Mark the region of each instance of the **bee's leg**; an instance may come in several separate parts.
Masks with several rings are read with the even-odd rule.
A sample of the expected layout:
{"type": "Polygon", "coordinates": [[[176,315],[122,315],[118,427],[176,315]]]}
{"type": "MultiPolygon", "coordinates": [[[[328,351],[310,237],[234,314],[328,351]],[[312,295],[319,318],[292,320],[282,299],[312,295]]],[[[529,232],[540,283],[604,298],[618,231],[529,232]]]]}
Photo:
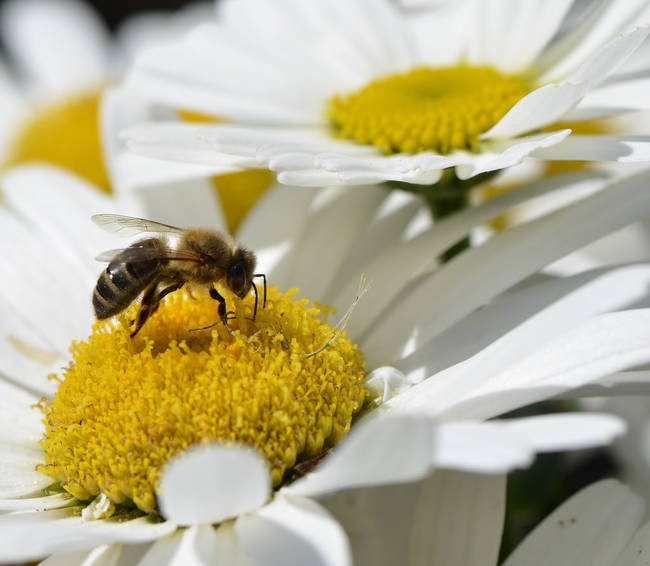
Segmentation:
{"type": "Polygon", "coordinates": [[[219,302],[218,313],[224,325],[228,326],[227,321],[228,320],[226,308],[226,302],[224,297],[213,287],[211,287],[209,293],[211,297],[219,302]]]}
{"type": "Polygon", "coordinates": [[[185,284],[185,281],[181,280],[174,283],[160,290],[154,301],[154,305],[151,310],[150,315],[154,314],[159,306],[160,302],[166,295],[179,289],[185,284]]]}
{"type": "Polygon", "coordinates": [[[155,280],[146,288],[140,305],[140,309],[137,316],[135,328],[130,335],[131,339],[138,333],[150,315],[157,309],[159,300],[157,297],[156,292],[159,281],[155,280]]]}

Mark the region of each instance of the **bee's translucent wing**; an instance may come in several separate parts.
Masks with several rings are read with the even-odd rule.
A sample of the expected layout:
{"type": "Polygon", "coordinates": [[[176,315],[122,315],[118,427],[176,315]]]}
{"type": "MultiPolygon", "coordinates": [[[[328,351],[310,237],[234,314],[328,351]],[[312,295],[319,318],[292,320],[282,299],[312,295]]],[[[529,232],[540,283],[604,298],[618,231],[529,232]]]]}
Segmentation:
{"type": "Polygon", "coordinates": [[[96,256],[94,260],[105,262],[119,261],[121,263],[130,263],[142,261],[148,261],[156,259],[200,262],[202,259],[201,255],[189,250],[176,250],[165,247],[161,248],[156,248],[131,246],[126,248],[116,249],[105,251],[96,256]]]}
{"type": "Polygon", "coordinates": [[[95,224],[106,230],[125,236],[132,236],[146,232],[163,233],[172,233],[179,234],[185,231],[180,228],[145,219],[114,214],[97,214],[90,217],[95,224]]]}

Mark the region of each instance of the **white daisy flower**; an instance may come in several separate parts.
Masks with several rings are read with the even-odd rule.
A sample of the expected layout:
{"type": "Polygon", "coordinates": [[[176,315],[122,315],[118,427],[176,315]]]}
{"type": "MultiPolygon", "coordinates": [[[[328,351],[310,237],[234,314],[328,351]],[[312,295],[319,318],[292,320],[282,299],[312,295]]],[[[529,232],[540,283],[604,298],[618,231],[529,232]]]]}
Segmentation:
{"type": "Polygon", "coordinates": [[[267,167],[277,172],[281,183],[318,186],[371,183],[389,180],[420,184],[436,184],[444,169],[453,168],[461,180],[514,165],[527,156],[553,160],[648,161],[650,142],[647,135],[574,135],[561,123],[604,117],[647,108],[647,96],[640,95],[650,79],[645,65],[638,73],[617,73],[622,63],[640,46],[648,33],[648,2],[643,0],[594,3],[586,15],[559,38],[557,34],[573,2],[567,0],[556,3],[507,1],[447,3],[438,10],[407,15],[387,0],[343,2],[266,3],[259,0],[226,0],[218,4],[218,22],[195,29],[182,42],[143,53],[128,76],[125,86],[132,92],[154,102],[225,118],[229,123],[200,126],[176,123],[148,124],[126,131],[126,139],[134,151],[153,157],[235,169],[267,167]]]}
{"type": "Polygon", "coordinates": [[[74,0],[9,0],[3,3],[0,18],[0,35],[7,52],[7,61],[0,61],[0,167],[35,161],[53,163],[76,172],[106,191],[110,188],[109,175],[104,166],[98,121],[99,100],[105,87],[119,77],[132,59],[142,50],[182,36],[188,29],[211,16],[213,6],[207,2],[194,4],[183,10],[172,13],[154,12],[142,13],[126,20],[112,37],[99,15],[85,2],[74,0]]]}
{"type": "Polygon", "coordinates": [[[1,434],[0,530],[3,562],[24,561],[62,552],[67,564],[110,557],[139,550],[141,565],[190,556],[228,556],[231,563],[302,563],[349,564],[351,551],[344,530],[317,500],[340,490],[417,480],[440,468],[499,474],[529,464],[536,452],[586,447],[606,442],[623,431],[622,421],[604,414],[566,414],[502,421],[481,421],[526,404],[581,387],[583,394],[647,386],[645,378],[624,370],[650,361],[650,314],[646,308],[650,265],[618,266],[551,281],[531,276],[557,257],[650,213],[646,173],[614,182],[583,176],[573,182],[595,183],[601,190],[566,209],[507,232],[431,271],[430,259],[479,224],[523,199],[558,187],[543,183],[462,212],[433,226],[418,220],[419,205],[412,197],[373,186],[361,191],[330,189],[315,192],[277,185],[250,215],[236,238],[254,249],[269,282],[268,303],[251,322],[253,297],[235,305],[234,337],[220,324],[209,331],[191,332],[218,319],[215,302],[198,294],[188,301],[181,291],[172,294],[132,341],[128,316],[95,326],[89,338],[91,289],[100,270],[92,260],[99,250],[115,247],[114,239],[91,229],[90,214],[115,210],[116,203],[62,172],[43,167],[24,167],[4,176],[5,198],[13,211],[1,210],[0,324],[4,338],[0,343],[1,434]],[[322,300],[345,310],[353,298],[359,270],[367,271],[373,286],[354,311],[347,333],[359,349],[340,336],[318,355],[306,358],[333,335],[314,315],[329,313],[322,300]],[[165,466],[169,456],[208,438],[253,445],[265,458],[234,445],[205,445],[165,466]],[[303,296],[320,300],[312,309],[271,287],[299,286],[303,296]],[[365,397],[364,416],[355,420],[350,434],[329,454],[322,449],[342,438],[365,397]],[[60,384],[44,377],[64,365],[60,384]],[[298,478],[287,485],[291,468],[298,478]],[[365,355],[366,378],[358,351],[365,355]]]}

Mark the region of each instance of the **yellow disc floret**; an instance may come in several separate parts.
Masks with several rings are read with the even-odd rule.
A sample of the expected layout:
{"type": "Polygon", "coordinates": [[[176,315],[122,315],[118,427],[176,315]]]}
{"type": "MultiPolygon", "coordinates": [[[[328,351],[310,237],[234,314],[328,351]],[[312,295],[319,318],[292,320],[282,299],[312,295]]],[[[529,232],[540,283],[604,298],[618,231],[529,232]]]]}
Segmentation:
{"type": "Polygon", "coordinates": [[[319,318],[325,311],[295,298],[296,290],[283,294],[270,287],[266,308],[259,307],[255,321],[251,321],[253,297],[229,302],[238,311],[229,323],[232,333],[219,320],[216,302],[205,295],[171,294],[133,340],[129,337],[131,321],[136,314],[135,305],[115,322],[97,322],[88,341],[72,344],[73,361],[64,372],[53,401],[43,403],[45,430],[45,464],[38,469],[59,481],[66,490],[83,501],[102,493],[116,504],[132,502],[145,513],[157,512],[155,492],[162,468],[171,456],[195,444],[215,441],[250,444],[267,458],[274,486],[280,485],[286,473],[299,461],[317,455],[344,436],[365,398],[363,357],[352,343],[340,336],[316,356],[307,356],[329,340],[334,330],[319,318]],[[216,323],[211,329],[195,330],[216,323]]]}
{"type": "Polygon", "coordinates": [[[477,150],[480,135],[499,121],[515,103],[528,93],[525,83],[517,77],[505,76],[490,67],[459,66],[439,69],[418,68],[404,74],[394,75],[372,82],[359,91],[345,96],[336,96],[331,99],[328,114],[339,136],[362,143],[374,145],[387,153],[407,152],[412,153],[429,150],[444,154],[456,149],[477,150]]]}
{"type": "Polygon", "coordinates": [[[110,186],[103,160],[99,131],[98,113],[101,91],[97,90],[80,94],[67,100],[49,105],[35,112],[18,132],[10,147],[7,159],[2,165],[6,167],[33,162],[44,162],[53,164],[74,172],[103,190],[110,191],[110,186]]]}

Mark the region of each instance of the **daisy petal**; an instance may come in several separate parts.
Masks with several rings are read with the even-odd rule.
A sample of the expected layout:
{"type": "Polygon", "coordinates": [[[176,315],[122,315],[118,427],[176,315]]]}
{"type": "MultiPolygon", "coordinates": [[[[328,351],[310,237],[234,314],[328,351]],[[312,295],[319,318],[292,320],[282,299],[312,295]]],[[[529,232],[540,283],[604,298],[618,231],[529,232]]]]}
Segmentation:
{"type": "Polygon", "coordinates": [[[535,90],[524,97],[494,126],[482,135],[482,139],[501,138],[521,135],[557,121],[580,101],[593,86],[602,81],[631,53],[642,43],[650,30],[646,28],[639,28],[612,41],[586,62],[565,82],[557,84],[547,84],[535,90]]]}
{"type": "Polygon", "coordinates": [[[5,3],[1,17],[3,38],[7,43],[8,49],[26,71],[40,95],[60,95],[76,88],[85,88],[101,84],[106,78],[108,63],[107,57],[108,39],[107,31],[97,14],[86,4],[72,0],[15,0],[5,3]]]}
{"type": "Polygon", "coordinates": [[[625,135],[572,135],[555,146],[537,149],[531,153],[533,157],[549,160],[579,160],[602,161],[633,162],[644,162],[650,160],[650,135],[638,135],[629,134],[625,135]]]}
{"type": "Polygon", "coordinates": [[[536,63],[536,67],[539,71],[539,83],[546,83],[565,79],[572,72],[601,49],[602,45],[636,25],[642,25],[648,22],[640,20],[647,8],[646,0],[601,0],[592,4],[590,12],[583,18],[581,23],[548,49],[536,63]]]}
{"type": "Polygon", "coordinates": [[[488,418],[592,382],[612,373],[650,362],[650,338],[647,326],[650,321],[650,309],[641,309],[597,316],[569,331],[561,334],[546,345],[518,362],[512,361],[510,369],[493,374],[491,368],[504,367],[498,353],[512,347],[517,351],[515,331],[468,360],[450,368],[433,379],[426,380],[386,404],[407,412],[426,412],[431,415],[444,414],[444,419],[473,418],[488,418]]]}
{"type": "Polygon", "coordinates": [[[627,112],[648,109],[650,96],[650,78],[646,75],[638,76],[631,80],[607,84],[591,92],[578,104],[576,108],[563,117],[565,121],[570,121],[586,120],[620,114],[627,112]]]}
{"type": "Polygon", "coordinates": [[[269,280],[280,289],[292,287],[292,283],[289,278],[293,262],[293,243],[298,241],[308,219],[308,210],[316,193],[303,188],[284,185],[276,185],[266,191],[247,214],[237,232],[237,239],[255,251],[258,262],[258,271],[266,274],[269,280]],[[283,222],[278,222],[278,218],[282,218],[283,222]]]}
{"type": "Polygon", "coordinates": [[[361,344],[367,357],[379,364],[399,357],[400,351],[404,354],[410,353],[405,347],[413,334],[417,332],[417,338],[413,343],[413,349],[439,334],[475,309],[485,304],[498,294],[553,261],[582,246],[649,214],[650,210],[650,194],[647,190],[648,173],[644,171],[611,184],[603,190],[561,210],[499,234],[480,247],[471,249],[459,255],[424,281],[404,300],[396,300],[391,311],[384,316],[381,327],[364,338],[361,344]],[[431,304],[431,310],[422,308],[426,304],[431,304]],[[497,266],[497,261],[504,261],[503,266],[497,266]],[[412,325],[420,319],[422,324],[412,325]],[[476,285],[478,279],[482,284],[476,285]]]}
{"type": "Polygon", "coordinates": [[[615,566],[642,566],[646,562],[650,544],[650,521],[634,534],[616,560],[615,566]]]}
{"type": "Polygon", "coordinates": [[[116,542],[138,543],[152,541],[172,532],[178,527],[171,523],[152,523],[146,517],[122,522],[98,521],[85,521],[75,514],[79,508],[68,508],[38,512],[14,513],[0,515],[0,527],[3,533],[3,560],[10,562],[23,562],[40,559],[47,555],[58,552],[68,553],[73,551],[88,550],[100,545],[116,542]]]}
{"type": "Polygon", "coordinates": [[[195,525],[183,530],[179,530],[156,541],[145,554],[138,566],[206,565],[220,563],[236,566],[251,566],[251,561],[245,554],[235,534],[232,524],[226,523],[221,525],[216,529],[210,524],[195,525]]]}
{"type": "Polygon", "coordinates": [[[505,73],[512,74],[519,72],[528,67],[553,36],[565,17],[572,2],[568,0],[564,0],[540,6],[535,0],[513,0],[509,1],[497,0],[487,1],[479,0],[471,7],[473,18],[472,32],[468,33],[469,42],[468,51],[468,61],[473,64],[493,66],[505,73]]]}
{"type": "Polygon", "coordinates": [[[562,413],[490,422],[485,424],[494,424],[501,427],[509,433],[522,439],[538,452],[548,452],[584,449],[611,443],[614,439],[624,434],[626,430],[625,422],[619,418],[610,414],[587,413],[562,413]]]}
{"type": "Polygon", "coordinates": [[[650,370],[638,370],[636,371],[627,371],[619,372],[603,377],[595,382],[578,388],[573,390],[567,394],[573,397],[603,397],[622,396],[645,395],[648,390],[650,382],[650,370]]]}
{"type": "Polygon", "coordinates": [[[235,524],[235,529],[240,540],[247,553],[258,563],[270,566],[302,566],[306,564],[317,566],[345,566],[351,564],[351,554],[346,534],[338,523],[319,505],[314,501],[298,497],[289,497],[277,495],[272,502],[253,514],[239,517],[235,524]]]}
{"type": "Polygon", "coordinates": [[[466,566],[481,566],[496,564],[499,550],[499,545],[505,512],[505,494],[506,482],[504,475],[479,475],[441,470],[435,472],[432,477],[424,481],[422,488],[422,504],[418,505],[412,542],[413,557],[428,557],[427,564],[462,564],[466,566]]]}
{"type": "Polygon", "coordinates": [[[590,486],[571,498],[552,513],[520,544],[504,563],[504,566],[513,566],[522,565],[531,566],[551,564],[563,565],[588,564],[612,564],[633,535],[643,516],[644,504],[642,499],[615,480],[605,480],[590,486]]]}
{"type": "Polygon", "coordinates": [[[325,290],[342,264],[348,243],[356,241],[386,195],[385,189],[378,187],[369,186],[357,191],[350,191],[343,188],[324,189],[312,202],[310,221],[291,252],[293,268],[288,279],[300,289],[304,297],[323,297],[325,290]],[[318,250],[318,263],[314,265],[314,250],[318,250]],[[336,225],[336,230],[331,229],[336,225]]]}
{"type": "MultiPolygon", "coordinates": [[[[571,130],[566,129],[554,132],[538,134],[507,140],[496,140],[484,143],[484,152],[470,160],[465,164],[457,165],[456,170],[457,176],[461,179],[465,179],[483,172],[491,171],[512,166],[521,162],[524,158],[540,148],[551,147],[560,143],[569,136],[571,130]]],[[[556,96],[561,96],[562,92],[557,91],[556,96]]],[[[545,107],[548,101],[542,102],[545,107]]]]}
{"type": "Polygon", "coordinates": [[[40,511],[65,507],[76,501],[73,497],[68,494],[61,493],[43,497],[4,499],[0,499],[0,511],[40,511]]]}
{"type": "Polygon", "coordinates": [[[530,466],[534,459],[535,453],[531,446],[521,439],[499,428],[492,423],[458,422],[442,424],[436,430],[433,458],[432,465],[437,468],[458,470],[477,473],[499,474],[507,473],[516,469],[530,466]]]}
{"type": "Polygon", "coordinates": [[[270,477],[268,469],[261,457],[251,449],[245,448],[212,445],[197,447],[172,459],[162,476],[158,497],[162,515],[180,525],[190,525],[202,523],[219,523],[224,520],[251,511],[264,503],[270,495],[270,477]]]}
{"type": "Polygon", "coordinates": [[[521,203],[534,198],[563,189],[580,191],[585,190],[597,190],[605,182],[596,175],[577,173],[566,175],[561,175],[508,192],[479,205],[464,210],[438,221],[433,227],[408,241],[389,245],[378,255],[365,262],[360,262],[355,271],[341,281],[339,291],[331,301],[335,305],[344,305],[354,295],[361,274],[365,273],[372,284],[372,301],[362,301],[357,307],[348,327],[348,334],[357,337],[376,323],[375,317],[399,295],[405,285],[418,271],[431,264],[432,259],[436,257],[469,234],[473,228],[489,221],[521,203]]]}
{"type": "Polygon", "coordinates": [[[105,156],[111,176],[111,183],[115,191],[126,191],[138,188],[149,188],[182,180],[202,178],[221,173],[230,172],[237,169],[232,167],[197,165],[190,163],[181,164],[134,154],[128,151],[124,143],[119,137],[120,132],[133,124],[159,118],[172,119],[173,112],[164,112],[118,88],[113,88],[108,90],[102,98],[100,114],[102,137],[105,156]]]}
{"type": "Polygon", "coordinates": [[[496,564],[498,554],[505,511],[505,475],[472,474],[445,470],[437,470],[422,481],[353,490],[318,498],[343,526],[350,539],[355,564],[373,564],[377,566],[393,566],[397,564],[421,564],[479,566],[496,564]]]}
{"type": "MultiPolygon", "coordinates": [[[[627,265],[595,270],[559,279],[553,279],[503,294],[491,303],[469,315],[429,342],[420,346],[410,355],[394,365],[401,371],[426,377],[468,358],[500,337],[516,328],[521,337],[527,332],[530,338],[528,347],[532,348],[594,315],[636,306],[650,306],[648,291],[650,284],[650,264],[627,265]]],[[[517,349],[518,356],[523,354],[524,342],[517,349]]]]}
{"type": "Polygon", "coordinates": [[[56,382],[46,378],[49,374],[57,372],[64,363],[67,357],[50,342],[43,338],[42,333],[17,312],[17,310],[0,297],[0,373],[10,380],[38,396],[46,396],[51,397],[56,389],[56,382]]]}
{"type": "Polygon", "coordinates": [[[433,443],[433,425],[427,418],[393,418],[371,419],[362,425],[355,427],[342,443],[336,447],[324,462],[317,470],[298,480],[282,491],[286,493],[311,496],[354,487],[412,481],[426,474],[430,468],[431,454],[433,443]]]}
{"type": "Polygon", "coordinates": [[[45,560],[39,563],[39,566],[115,566],[120,559],[122,553],[122,549],[121,545],[101,545],[88,552],[80,552],[52,555],[45,560]]]}

